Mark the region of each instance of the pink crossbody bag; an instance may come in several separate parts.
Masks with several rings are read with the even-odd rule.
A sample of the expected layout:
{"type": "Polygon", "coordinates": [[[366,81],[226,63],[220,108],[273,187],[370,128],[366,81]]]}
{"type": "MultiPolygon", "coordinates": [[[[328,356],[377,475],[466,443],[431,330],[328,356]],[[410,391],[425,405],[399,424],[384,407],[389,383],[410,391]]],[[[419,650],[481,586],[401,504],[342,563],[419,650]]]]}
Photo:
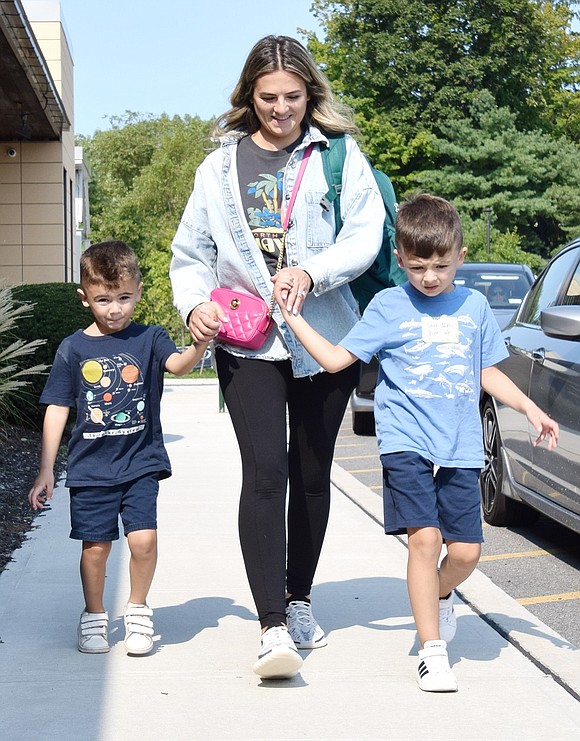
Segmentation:
{"type": "MultiPolygon", "coordinates": [[[[273,292],[269,306],[261,297],[239,290],[224,288],[215,288],[210,295],[210,300],[219,304],[229,318],[229,322],[223,322],[216,339],[229,344],[245,347],[249,349],[258,349],[264,344],[272,325],[275,300],[273,292]]],[[[313,147],[312,143],[305,150],[291,195],[288,207],[284,215],[282,224],[283,230],[283,236],[276,270],[277,274],[282,266],[285,249],[285,240],[291,213],[297,192],[313,147]]]]}

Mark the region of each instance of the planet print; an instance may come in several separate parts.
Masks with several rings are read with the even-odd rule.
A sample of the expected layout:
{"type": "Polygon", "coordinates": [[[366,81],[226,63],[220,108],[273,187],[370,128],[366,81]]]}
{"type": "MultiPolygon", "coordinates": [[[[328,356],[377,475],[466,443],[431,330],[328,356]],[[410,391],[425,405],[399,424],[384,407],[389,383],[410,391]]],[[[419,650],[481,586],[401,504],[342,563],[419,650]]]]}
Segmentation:
{"type": "Polygon", "coordinates": [[[121,378],[127,383],[134,383],[138,380],[139,376],[139,372],[138,368],[134,365],[129,364],[124,367],[121,372],[121,378]]]}
{"type": "Polygon", "coordinates": [[[103,367],[98,361],[90,360],[84,363],[81,369],[82,375],[86,381],[92,384],[98,383],[101,378],[103,374],[103,367]]]}

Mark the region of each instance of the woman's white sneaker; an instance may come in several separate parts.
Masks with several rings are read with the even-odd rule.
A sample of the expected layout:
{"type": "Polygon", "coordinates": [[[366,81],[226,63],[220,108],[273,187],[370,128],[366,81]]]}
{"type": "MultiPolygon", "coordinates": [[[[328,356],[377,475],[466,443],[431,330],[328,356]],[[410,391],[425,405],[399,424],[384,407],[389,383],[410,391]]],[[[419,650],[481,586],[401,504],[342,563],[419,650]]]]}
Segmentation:
{"type": "Polygon", "coordinates": [[[426,641],[423,649],[418,652],[420,660],[417,671],[417,681],[420,687],[423,691],[434,692],[454,692],[458,690],[458,685],[457,680],[451,669],[449,664],[445,641],[440,640],[438,641],[426,641]]]}
{"type": "Polygon", "coordinates": [[[325,646],[327,645],[327,640],[323,630],[313,617],[311,605],[305,601],[296,600],[289,602],[286,613],[288,631],[297,649],[312,649],[325,646]]]}
{"type": "Polygon", "coordinates": [[[288,632],[286,626],[276,626],[268,629],[261,635],[261,645],[257,660],[252,670],[263,679],[284,679],[293,677],[298,673],[303,663],[294,643],[288,632]]]}

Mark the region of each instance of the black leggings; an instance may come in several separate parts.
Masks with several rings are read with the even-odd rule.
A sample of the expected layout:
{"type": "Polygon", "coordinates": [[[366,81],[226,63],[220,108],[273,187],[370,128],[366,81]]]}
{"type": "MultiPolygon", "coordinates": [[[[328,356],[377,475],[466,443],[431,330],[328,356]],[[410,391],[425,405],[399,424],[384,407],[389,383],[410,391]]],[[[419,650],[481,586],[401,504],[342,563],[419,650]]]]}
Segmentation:
{"type": "Polygon", "coordinates": [[[330,501],[330,472],[336,439],[350,395],[358,380],[358,368],[356,364],[336,374],[321,373],[312,377],[293,378],[291,362],[240,358],[218,348],[216,358],[220,386],[236,433],[241,455],[243,476],[239,513],[239,534],[246,571],[262,628],[285,622],[285,592],[306,597],[310,592],[321,550],[328,520],[330,501]],[[289,481],[287,561],[285,517],[287,485],[289,481]],[[289,421],[289,443],[287,443],[287,409],[289,421]]]}

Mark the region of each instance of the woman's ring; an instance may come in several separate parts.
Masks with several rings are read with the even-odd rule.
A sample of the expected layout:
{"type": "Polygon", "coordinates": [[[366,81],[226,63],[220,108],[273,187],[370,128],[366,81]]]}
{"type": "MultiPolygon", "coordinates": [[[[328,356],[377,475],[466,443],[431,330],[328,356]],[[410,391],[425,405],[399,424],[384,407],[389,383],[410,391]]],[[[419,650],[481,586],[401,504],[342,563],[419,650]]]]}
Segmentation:
{"type": "Polygon", "coordinates": [[[300,297],[304,297],[306,296],[306,292],[304,291],[299,291],[298,294],[300,297]]]}

